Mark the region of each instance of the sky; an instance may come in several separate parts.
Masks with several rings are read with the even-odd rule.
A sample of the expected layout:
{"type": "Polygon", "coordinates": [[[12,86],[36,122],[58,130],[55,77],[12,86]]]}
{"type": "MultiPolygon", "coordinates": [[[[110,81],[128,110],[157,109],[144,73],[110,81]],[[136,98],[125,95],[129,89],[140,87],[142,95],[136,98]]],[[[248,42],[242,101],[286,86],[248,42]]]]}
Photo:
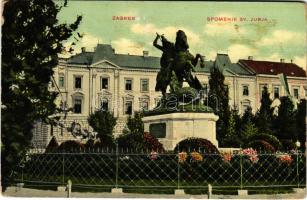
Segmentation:
{"type": "MultiPolygon", "coordinates": [[[[255,60],[279,61],[282,57],[287,63],[291,60],[306,70],[306,23],[304,3],[276,2],[163,2],[140,2],[84,1],[69,1],[68,6],[62,9],[58,16],[60,22],[72,23],[79,14],[83,16],[78,32],[84,34],[83,38],[77,42],[75,53],[80,52],[81,47],[85,47],[90,52],[98,44],[111,44],[116,53],[138,55],[142,55],[144,50],[149,51],[149,55],[156,56],[161,56],[161,52],[151,45],[157,33],[162,34],[171,41],[175,42],[176,33],[179,29],[185,31],[190,47],[189,51],[193,54],[199,53],[205,56],[207,60],[214,60],[217,53],[225,53],[229,54],[231,61],[236,63],[238,59],[246,59],[250,55],[255,60]],[[134,20],[114,20],[114,16],[118,17],[123,16],[136,18],[134,20]],[[252,20],[258,17],[262,20],[252,20]]],[[[66,41],[66,45],[73,42],[73,37],[70,41],[66,41]]]]}

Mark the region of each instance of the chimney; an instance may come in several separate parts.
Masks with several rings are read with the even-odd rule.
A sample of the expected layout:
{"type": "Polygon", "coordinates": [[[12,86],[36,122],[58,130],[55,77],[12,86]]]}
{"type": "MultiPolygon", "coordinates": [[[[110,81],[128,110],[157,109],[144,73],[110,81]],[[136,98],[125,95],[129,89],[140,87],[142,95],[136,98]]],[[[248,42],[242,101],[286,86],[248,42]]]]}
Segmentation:
{"type": "Polygon", "coordinates": [[[143,56],[146,57],[149,55],[149,51],[145,51],[144,49],[143,54],[143,56]]]}
{"type": "Polygon", "coordinates": [[[253,56],[248,56],[248,60],[253,60],[253,56]]]}
{"type": "Polygon", "coordinates": [[[286,62],[285,61],[285,59],[281,58],[280,61],[282,63],[286,62]]]}
{"type": "Polygon", "coordinates": [[[86,47],[81,47],[81,51],[82,53],[86,52],[86,47]]]}

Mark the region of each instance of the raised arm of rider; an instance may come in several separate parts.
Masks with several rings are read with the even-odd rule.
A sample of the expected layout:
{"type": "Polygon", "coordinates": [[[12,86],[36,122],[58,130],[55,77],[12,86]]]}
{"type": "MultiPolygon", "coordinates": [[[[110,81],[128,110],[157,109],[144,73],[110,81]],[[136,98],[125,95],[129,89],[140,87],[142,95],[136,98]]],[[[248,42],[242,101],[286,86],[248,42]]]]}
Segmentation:
{"type": "Polygon", "coordinates": [[[157,43],[158,39],[159,39],[159,35],[158,34],[153,42],[153,46],[154,46],[162,51],[163,51],[163,47],[157,43]]]}

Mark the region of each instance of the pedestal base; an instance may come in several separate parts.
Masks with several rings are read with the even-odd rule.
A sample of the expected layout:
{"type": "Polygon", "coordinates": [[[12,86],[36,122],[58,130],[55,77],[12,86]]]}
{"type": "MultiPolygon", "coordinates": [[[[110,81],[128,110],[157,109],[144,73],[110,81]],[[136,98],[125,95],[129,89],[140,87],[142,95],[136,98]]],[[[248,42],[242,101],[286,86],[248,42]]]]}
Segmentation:
{"type": "Polygon", "coordinates": [[[166,150],[172,150],[175,148],[176,144],[185,139],[191,137],[196,137],[206,139],[210,141],[218,148],[218,142],[216,139],[216,122],[219,117],[212,113],[185,112],[181,112],[179,113],[173,113],[148,116],[143,117],[144,127],[145,132],[149,132],[157,137],[163,145],[166,150]]]}

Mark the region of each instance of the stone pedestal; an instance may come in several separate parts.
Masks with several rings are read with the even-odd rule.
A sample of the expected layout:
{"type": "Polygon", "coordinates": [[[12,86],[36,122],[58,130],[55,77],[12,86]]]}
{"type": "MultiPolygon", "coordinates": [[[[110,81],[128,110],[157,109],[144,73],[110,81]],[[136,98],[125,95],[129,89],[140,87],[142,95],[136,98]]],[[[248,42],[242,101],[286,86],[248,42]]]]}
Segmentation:
{"type": "Polygon", "coordinates": [[[149,116],[143,117],[144,127],[145,132],[149,132],[157,137],[163,145],[166,150],[173,150],[177,143],[189,137],[196,137],[206,139],[210,141],[218,148],[218,142],[216,139],[216,122],[219,117],[212,113],[183,112],[178,112],[176,113],[172,113],[149,116]]]}
{"type": "Polygon", "coordinates": [[[111,194],[112,193],[120,194],[123,193],[123,189],[121,188],[112,188],[111,190],[111,194]]]}

